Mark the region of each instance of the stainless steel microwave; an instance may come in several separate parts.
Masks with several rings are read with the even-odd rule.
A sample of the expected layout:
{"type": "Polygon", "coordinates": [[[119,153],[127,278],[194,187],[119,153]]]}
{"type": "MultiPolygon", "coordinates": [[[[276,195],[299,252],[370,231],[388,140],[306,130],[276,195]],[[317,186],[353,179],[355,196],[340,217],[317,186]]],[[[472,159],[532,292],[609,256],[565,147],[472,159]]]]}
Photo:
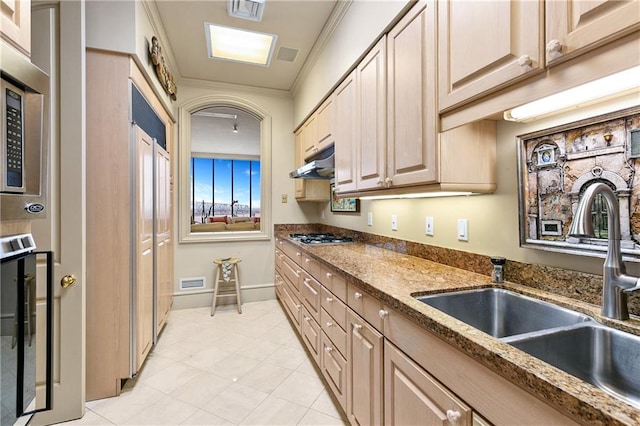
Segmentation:
{"type": "Polygon", "coordinates": [[[48,75],[31,63],[29,59],[3,42],[0,45],[0,181],[0,220],[26,220],[46,217],[48,186],[48,177],[49,119],[49,79],[48,75]]]}

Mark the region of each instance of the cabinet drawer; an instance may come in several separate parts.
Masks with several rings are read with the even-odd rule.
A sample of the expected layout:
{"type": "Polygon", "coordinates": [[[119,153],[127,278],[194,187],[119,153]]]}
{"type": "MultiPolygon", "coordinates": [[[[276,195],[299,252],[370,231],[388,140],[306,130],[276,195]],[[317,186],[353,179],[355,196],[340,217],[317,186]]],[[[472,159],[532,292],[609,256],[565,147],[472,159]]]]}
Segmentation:
{"type": "Polygon", "coordinates": [[[281,276],[277,270],[274,277],[274,284],[276,295],[280,298],[281,298],[282,292],[282,288],[281,288],[284,284],[284,282],[281,276]]]}
{"type": "Polygon", "coordinates": [[[292,287],[295,291],[298,296],[300,289],[301,271],[300,267],[296,264],[289,258],[287,256],[283,256],[282,261],[282,269],[283,277],[292,287]]]}
{"type": "Polygon", "coordinates": [[[321,340],[320,342],[321,331],[318,324],[304,307],[302,307],[301,319],[300,323],[302,339],[309,350],[316,364],[319,364],[320,360],[319,352],[321,347],[321,340]]]}
{"type": "Polygon", "coordinates": [[[322,333],[321,338],[321,345],[320,362],[319,366],[328,384],[343,410],[346,410],[346,398],[347,394],[346,390],[347,376],[347,363],[344,357],[334,347],[330,339],[326,334],[322,333]]]}
{"type": "Polygon", "coordinates": [[[321,307],[332,317],[334,321],[344,329],[346,329],[346,305],[338,298],[332,293],[328,291],[325,287],[321,287],[321,307]]]}
{"type": "Polygon", "coordinates": [[[347,338],[345,330],[323,309],[321,309],[320,320],[320,324],[322,329],[329,338],[334,345],[337,350],[342,354],[346,354],[346,340],[347,338]]]}
{"type": "Polygon", "coordinates": [[[302,265],[302,252],[296,247],[291,243],[281,239],[278,243],[278,248],[284,252],[287,256],[299,265],[302,265]]]}
{"type": "Polygon", "coordinates": [[[308,274],[317,279],[319,279],[320,275],[320,263],[306,254],[301,253],[300,259],[301,263],[300,265],[308,274]]]}
{"type": "Polygon", "coordinates": [[[374,327],[377,330],[381,332],[383,329],[383,320],[381,317],[380,312],[383,308],[382,302],[352,284],[348,284],[347,305],[374,327]]]}
{"type": "Polygon", "coordinates": [[[340,299],[341,301],[346,302],[347,300],[347,285],[345,280],[343,276],[337,273],[331,268],[327,266],[321,264],[320,267],[318,280],[330,291],[340,299]]]}
{"type": "Polygon", "coordinates": [[[321,286],[317,281],[304,271],[301,272],[300,295],[301,301],[309,313],[316,321],[320,321],[320,290],[321,286]]]}
{"type": "Polygon", "coordinates": [[[276,248],[275,251],[275,266],[276,270],[282,271],[282,266],[284,254],[282,251],[276,248]]]}
{"type": "Polygon", "coordinates": [[[300,332],[301,310],[301,306],[296,296],[292,294],[291,290],[287,284],[283,282],[283,285],[280,286],[280,290],[281,300],[285,308],[285,311],[292,321],[296,329],[300,332]]]}

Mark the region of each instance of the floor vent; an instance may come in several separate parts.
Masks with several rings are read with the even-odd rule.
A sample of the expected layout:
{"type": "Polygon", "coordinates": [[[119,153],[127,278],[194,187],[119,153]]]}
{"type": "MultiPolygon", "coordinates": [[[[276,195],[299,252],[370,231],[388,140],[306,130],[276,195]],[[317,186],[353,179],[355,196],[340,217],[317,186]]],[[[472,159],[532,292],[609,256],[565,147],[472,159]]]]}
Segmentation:
{"type": "Polygon", "coordinates": [[[180,290],[185,290],[204,289],[205,287],[206,281],[205,277],[196,277],[194,278],[184,278],[180,279],[180,290]]]}

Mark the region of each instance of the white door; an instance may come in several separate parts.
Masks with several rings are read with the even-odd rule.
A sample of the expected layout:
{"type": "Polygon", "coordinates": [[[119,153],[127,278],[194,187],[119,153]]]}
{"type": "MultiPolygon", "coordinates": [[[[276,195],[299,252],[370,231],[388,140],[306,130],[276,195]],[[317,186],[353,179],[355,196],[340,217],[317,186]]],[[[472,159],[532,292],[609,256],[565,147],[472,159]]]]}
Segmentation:
{"type": "Polygon", "coordinates": [[[49,164],[49,201],[47,219],[33,221],[32,229],[39,250],[54,250],[54,343],[53,352],[54,362],[52,411],[35,414],[31,424],[50,424],[81,417],[84,413],[85,365],[85,243],[85,78],[84,2],[74,1],[64,1],[57,4],[48,3],[41,6],[34,2],[32,48],[32,60],[51,76],[51,108],[49,112],[51,153],[49,164]],[[63,289],[60,284],[63,276],[75,276],[75,284],[63,289]]]}

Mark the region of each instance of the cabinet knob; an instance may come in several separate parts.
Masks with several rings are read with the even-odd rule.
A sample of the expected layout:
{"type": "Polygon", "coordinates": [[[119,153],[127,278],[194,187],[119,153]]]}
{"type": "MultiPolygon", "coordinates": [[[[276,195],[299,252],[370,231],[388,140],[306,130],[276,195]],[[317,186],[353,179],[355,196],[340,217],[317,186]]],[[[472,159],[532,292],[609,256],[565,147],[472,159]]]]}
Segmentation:
{"type": "Polygon", "coordinates": [[[308,322],[312,319],[311,318],[306,316],[304,316],[304,320],[308,322]]]}
{"type": "Polygon", "coordinates": [[[354,297],[358,300],[362,299],[363,295],[359,292],[355,292],[354,297]]]}
{"type": "Polygon", "coordinates": [[[383,319],[389,315],[388,311],[381,309],[383,310],[379,310],[378,314],[381,319],[383,319]]]}
{"type": "Polygon", "coordinates": [[[330,297],[327,297],[326,300],[327,303],[329,303],[333,302],[334,299],[330,297]]]}
{"type": "Polygon", "coordinates": [[[297,310],[301,309],[301,305],[300,304],[297,304],[295,305],[296,309],[299,309],[297,310]]]}
{"type": "Polygon", "coordinates": [[[392,178],[388,177],[386,178],[385,179],[385,186],[388,187],[392,186],[392,178]]]}
{"type": "Polygon", "coordinates": [[[305,262],[308,263],[311,261],[309,258],[305,258],[305,262]]]}
{"type": "Polygon", "coordinates": [[[327,321],[326,326],[329,328],[333,326],[333,323],[329,322],[328,323],[327,321]]]}
{"type": "Polygon", "coordinates": [[[532,63],[533,62],[530,56],[528,55],[523,55],[519,57],[517,62],[519,66],[523,67],[530,66],[532,63]]]}
{"type": "Polygon", "coordinates": [[[300,252],[296,252],[296,256],[299,256],[297,257],[301,256],[301,253],[300,252]]]}
{"type": "Polygon", "coordinates": [[[325,352],[330,353],[333,349],[332,347],[325,347],[325,352]]]}
{"type": "Polygon", "coordinates": [[[376,183],[380,186],[381,184],[382,186],[384,182],[382,178],[378,178],[376,183]]]}
{"type": "Polygon", "coordinates": [[[448,420],[452,423],[457,423],[461,416],[460,412],[456,410],[447,410],[446,415],[448,420]]]}
{"type": "Polygon", "coordinates": [[[549,41],[546,47],[546,50],[548,54],[559,53],[562,49],[562,44],[556,39],[552,39],[554,40],[549,41]]]}
{"type": "Polygon", "coordinates": [[[326,276],[327,278],[331,278],[333,276],[332,273],[328,272],[327,271],[326,276]]]}
{"type": "Polygon", "coordinates": [[[358,330],[362,329],[362,325],[360,324],[353,324],[353,328],[354,330],[358,330]]]}

